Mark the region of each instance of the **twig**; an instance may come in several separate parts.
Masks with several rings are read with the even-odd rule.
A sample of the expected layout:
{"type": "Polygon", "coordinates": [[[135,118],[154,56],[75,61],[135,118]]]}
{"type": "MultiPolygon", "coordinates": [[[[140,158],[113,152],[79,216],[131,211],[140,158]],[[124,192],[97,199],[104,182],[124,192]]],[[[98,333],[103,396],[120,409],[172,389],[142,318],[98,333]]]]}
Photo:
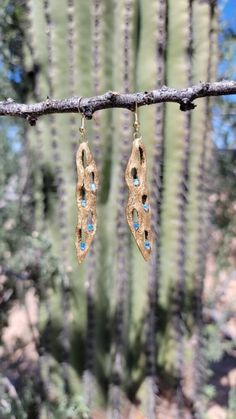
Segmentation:
{"type": "Polygon", "coordinates": [[[172,102],[180,104],[180,110],[185,111],[194,109],[197,106],[192,102],[199,98],[212,96],[231,95],[236,94],[236,82],[232,81],[220,81],[222,82],[204,83],[200,83],[191,87],[183,89],[177,89],[164,86],[160,89],[147,92],[142,92],[130,94],[125,94],[109,91],[102,95],[87,98],[73,97],[61,100],[55,100],[48,97],[45,101],[33,104],[24,104],[16,103],[10,98],[5,101],[0,102],[0,116],[12,116],[25,118],[31,125],[35,125],[38,117],[44,115],[55,113],[74,113],[83,112],[87,119],[91,119],[94,112],[102,109],[113,108],[125,108],[133,111],[135,103],[141,106],[165,102],[172,102]]]}

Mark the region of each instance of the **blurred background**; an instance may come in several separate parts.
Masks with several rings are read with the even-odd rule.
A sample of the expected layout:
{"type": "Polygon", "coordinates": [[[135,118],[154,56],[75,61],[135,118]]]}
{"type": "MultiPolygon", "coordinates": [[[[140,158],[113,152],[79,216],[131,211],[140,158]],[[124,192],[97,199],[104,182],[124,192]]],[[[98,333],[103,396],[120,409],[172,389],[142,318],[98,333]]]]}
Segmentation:
{"type": "MultiPolygon", "coordinates": [[[[100,174],[100,186],[98,194],[98,228],[95,239],[84,263],[78,266],[74,242],[77,219],[75,194],[76,180],[75,155],[79,142],[80,115],[72,114],[42,116],[33,127],[26,121],[9,117],[0,118],[0,392],[0,418],[28,419],[125,418],[197,418],[236,419],[236,245],[235,96],[198,99],[194,111],[181,112],[176,104],[160,104],[139,108],[140,129],[147,152],[148,175],[154,244],[151,260],[147,263],[142,258],[128,228],[125,215],[127,195],[124,173],[132,147],[133,115],[129,110],[111,109],[96,112],[86,124],[88,140],[100,174]]],[[[226,79],[235,81],[236,39],[236,5],[234,0],[2,0],[0,7],[0,82],[1,100],[29,103],[73,96],[94,96],[110,90],[121,92],[146,91],[166,86],[182,88],[198,83],[226,79]]]]}

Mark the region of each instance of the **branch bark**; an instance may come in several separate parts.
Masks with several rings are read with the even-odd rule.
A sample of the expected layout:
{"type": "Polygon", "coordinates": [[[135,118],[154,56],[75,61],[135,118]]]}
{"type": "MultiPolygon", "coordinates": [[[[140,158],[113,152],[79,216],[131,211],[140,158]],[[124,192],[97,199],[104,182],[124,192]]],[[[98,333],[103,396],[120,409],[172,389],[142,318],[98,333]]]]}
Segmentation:
{"type": "Polygon", "coordinates": [[[61,100],[55,100],[48,97],[45,101],[33,104],[24,104],[16,103],[10,98],[5,101],[0,102],[0,116],[12,116],[25,118],[32,125],[34,126],[39,116],[55,113],[83,113],[87,119],[91,119],[94,112],[102,109],[113,108],[125,108],[133,111],[135,103],[141,106],[165,102],[173,102],[180,105],[180,110],[185,111],[194,109],[197,105],[192,102],[199,98],[213,96],[231,95],[236,94],[236,82],[232,81],[220,81],[222,82],[204,83],[200,83],[191,87],[183,89],[177,89],[164,86],[160,89],[147,92],[142,92],[130,94],[125,94],[109,91],[102,95],[87,98],[73,97],[61,100]]]}

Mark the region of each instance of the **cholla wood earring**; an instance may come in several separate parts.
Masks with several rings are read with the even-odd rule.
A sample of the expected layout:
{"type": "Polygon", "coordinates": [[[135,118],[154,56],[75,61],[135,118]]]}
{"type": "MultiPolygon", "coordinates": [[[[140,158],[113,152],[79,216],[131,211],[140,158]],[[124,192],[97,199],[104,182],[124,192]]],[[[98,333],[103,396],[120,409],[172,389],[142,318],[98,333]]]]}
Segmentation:
{"type": "Polygon", "coordinates": [[[126,181],[129,191],[129,195],[126,213],[128,224],[141,253],[146,261],[149,259],[152,250],[153,238],[151,228],[151,224],[150,209],[146,174],[147,170],[146,154],[144,145],[141,137],[139,133],[139,127],[140,125],[138,120],[137,105],[136,103],[135,107],[134,136],[131,155],[129,159],[125,174],[126,181]]]}
{"type": "Polygon", "coordinates": [[[86,139],[86,131],[84,125],[85,117],[82,115],[80,131],[82,141],[79,146],[76,156],[77,176],[77,182],[76,195],[78,211],[78,219],[76,231],[76,246],[78,262],[81,263],[84,259],[90,247],[95,235],[97,222],[96,205],[98,184],[99,184],[97,168],[86,139]]]}

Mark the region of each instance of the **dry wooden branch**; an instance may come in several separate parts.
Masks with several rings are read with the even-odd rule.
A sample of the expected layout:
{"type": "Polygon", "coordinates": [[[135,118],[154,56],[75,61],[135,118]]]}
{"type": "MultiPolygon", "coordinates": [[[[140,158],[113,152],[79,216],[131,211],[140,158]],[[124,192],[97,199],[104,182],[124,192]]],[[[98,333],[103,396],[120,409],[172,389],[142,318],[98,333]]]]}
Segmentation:
{"type": "Polygon", "coordinates": [[[43,115],[55,113],[76,113],[80,112],[84,114],[87,119],[91,119],[94,112],[102,109],[115,108],[125,108],[133,111],[136,102],[139,106],[149,105],[164,102],[172,102],[180,104],[180,110],[185,111],[193,109],[197,106],[192,102],[199,98],[213,96],[231,95],[236,94],[236,82],[232,81],[221,81],[210,83],[200,83],[191,87],[183,89],[177,89],[164,86],[160,89],[147,92],[142,92],[130,94],[125,94],[109,91],[102,95],[87,98],[75,97],[59,100],[48,98],[45,101],[33,104],[24,104],[16,103],[10,98],[5,101],[0,102],[0,116],[12,116],[25,118],[33,126],[36,122],[37,118],[43,115]]]}

